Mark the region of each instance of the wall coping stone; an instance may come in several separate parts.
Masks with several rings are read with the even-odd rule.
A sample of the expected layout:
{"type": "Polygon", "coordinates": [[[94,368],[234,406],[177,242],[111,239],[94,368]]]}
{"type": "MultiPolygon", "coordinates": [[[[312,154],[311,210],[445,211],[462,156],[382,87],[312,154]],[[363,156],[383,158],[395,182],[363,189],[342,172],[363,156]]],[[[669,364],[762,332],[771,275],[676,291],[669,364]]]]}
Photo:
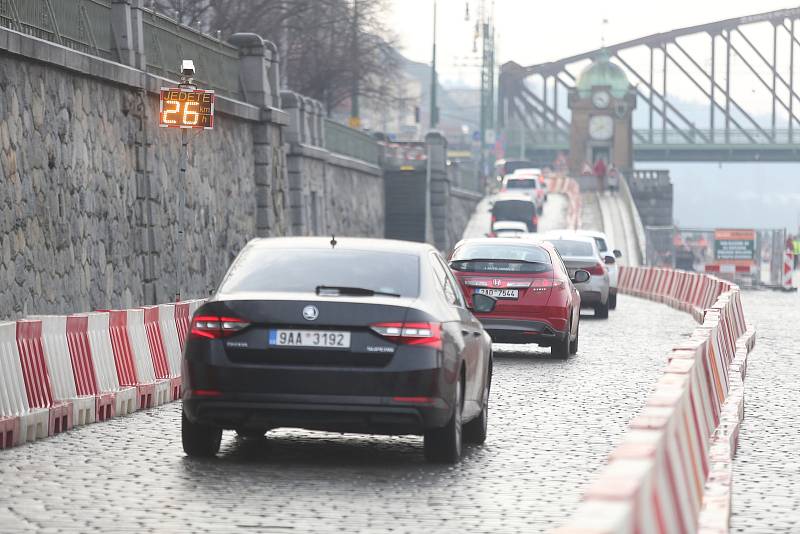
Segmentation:
{"type": "Polygon", "coordinates": [[[453,186],[451,186],[450,191],[450,195],[456,197],[468,200],[472,200],[478,202],[484,198],[484,195],[477,192],[453,186]]]}
{"type": "Polygon", "coordinates": [[[379,178],[383,178],[383,173],[380,167],[346,156],[335,153],[323,148],[313,146],[299,143],[290,143],[288,156],[301,156],[322,161],[325,161],[331,165],[361,172],[379,178]]]}
{"type": "MultiPolygon", "coordinates": [[[[151,93],[157,94],[163,85],[178,85],[177,81],[158,76],[118,63],[68,48],[61,45],[12,30],[4,27],[0,27],[0,51],[51,65],[57,68],[75,72],[90,77],[137,89],[143,89],[151,93]]],[[[265,120],[279,124],[288,124],[288,116],[284,111],[272,107],[261,110],[256,106],[216,94],[215,110],[223,114],[254,122],[265,120]]]]}

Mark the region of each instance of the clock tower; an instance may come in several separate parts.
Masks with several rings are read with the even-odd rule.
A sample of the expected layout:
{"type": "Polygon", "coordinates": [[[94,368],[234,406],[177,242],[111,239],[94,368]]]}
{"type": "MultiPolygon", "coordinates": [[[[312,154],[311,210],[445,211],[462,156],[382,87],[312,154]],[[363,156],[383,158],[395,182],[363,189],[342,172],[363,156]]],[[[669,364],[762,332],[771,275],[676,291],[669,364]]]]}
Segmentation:
{"type": "MultiPolygon", "coordinates": [[[[636,93],[623,70],[618,66],[611,62],[608,53],[602,49],[593,62],[579,74],[575,88],[570,91],[568,102],[571,112],[569,167],[572,176],[580,176],[586,164],[593,168],[598,159],[603,159],[607,168],[611,163],[621,172],[630,172],[633,167],[632,113],[636,105],[636,93]]],[[[597,182],[592,180],[581,186],[594,186],[597,182]]]]}

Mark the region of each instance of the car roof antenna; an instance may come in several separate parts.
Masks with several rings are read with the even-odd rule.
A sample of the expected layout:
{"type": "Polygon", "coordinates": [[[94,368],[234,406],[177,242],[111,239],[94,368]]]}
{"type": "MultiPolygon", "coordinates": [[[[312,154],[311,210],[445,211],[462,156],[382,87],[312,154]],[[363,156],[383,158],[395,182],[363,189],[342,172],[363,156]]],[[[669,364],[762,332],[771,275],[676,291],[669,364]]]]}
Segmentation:
{"type": "Polygon", "coordinates": [[[331,247],[334,248],[337,244],[338,243],[335,237],[335,235],[332,235],[332,238],[330,242],[331,247]]]}

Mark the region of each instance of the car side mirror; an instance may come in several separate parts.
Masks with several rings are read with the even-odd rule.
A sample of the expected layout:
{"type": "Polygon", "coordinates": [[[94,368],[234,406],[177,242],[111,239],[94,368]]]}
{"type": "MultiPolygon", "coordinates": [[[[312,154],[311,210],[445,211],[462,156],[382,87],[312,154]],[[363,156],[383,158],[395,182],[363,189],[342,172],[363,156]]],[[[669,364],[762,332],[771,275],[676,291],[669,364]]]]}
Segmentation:
{"type": "Polygon", "coordinates": [[[608,255],[609,256],[605,256],[604,261],[605,264],[608,265],[612,265],[616,263],[616,260],[614,256],[608,255]]]}
{"type": "Polygon", "coordinates": [[[577,269],[572,278],[572,283],[583,283],[587,282],[591,278],[591,274],[587,271],[582,269],[577,269]]]}
{"type": "Polygon", "coordinates": [[[614,249],[613,252],[614,257],[617,258],[621,258],[622,256],[622,254],[620,250],[616,249],[614,249]]]}
{"type": "Polygon", "coordinates": [[[492,312],[495,308],[497,301],[498,300],[490,296],[476,293],[472,295],[472,305],[471,310],[475,312],[482,313],[487,313],[492,312]]]}

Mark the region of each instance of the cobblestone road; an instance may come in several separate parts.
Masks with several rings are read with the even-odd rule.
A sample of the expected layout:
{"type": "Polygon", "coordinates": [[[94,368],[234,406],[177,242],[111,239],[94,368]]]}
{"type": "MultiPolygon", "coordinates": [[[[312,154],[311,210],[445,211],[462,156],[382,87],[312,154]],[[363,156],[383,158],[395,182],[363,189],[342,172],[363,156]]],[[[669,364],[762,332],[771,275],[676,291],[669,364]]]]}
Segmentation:
{"type": "Polygon", "coordinates": [[[732,532],[761,534],[772,533],[800,533],[800,412],[800,345],[796,339],[800,322],[800,297],[797,293],[789,294],[764,291],[760,292],[745,292],[743,302],[746,319],[757,328],[757,345],[749,359],[747,377],[745,381],[745,417],[741,429],[738,452],[734,463],[732,532]]]}
{"type": "MultiPolygon", "coordinates": [[[[609,320],[582,319],[580,354],[563,361],[550,358],[549,350],[531,346],[497,345],[488,442],[482,447],[467,448],[462,464],[450,467],[425,464],[421,437],[376,437],[283,430],[272,431],[263,440],[241,440],[226,432],[220,456],[213,460],[188,460],[180,446],[180,405],[176,403],[102,424],[91,425],[51,439],[0,452],[0,532],[14,532],[310,532],[444,532],[543,532],[565,520],[576,506],[583,491],[623,433],[629,420],[640,410],[659,373],[668,349],[694,326],[689,316],[655,303],[623,296],[609,320]]],[[[559,225],[565,202],[555,195],[546,208],[543,224],[559,225]]]]}

